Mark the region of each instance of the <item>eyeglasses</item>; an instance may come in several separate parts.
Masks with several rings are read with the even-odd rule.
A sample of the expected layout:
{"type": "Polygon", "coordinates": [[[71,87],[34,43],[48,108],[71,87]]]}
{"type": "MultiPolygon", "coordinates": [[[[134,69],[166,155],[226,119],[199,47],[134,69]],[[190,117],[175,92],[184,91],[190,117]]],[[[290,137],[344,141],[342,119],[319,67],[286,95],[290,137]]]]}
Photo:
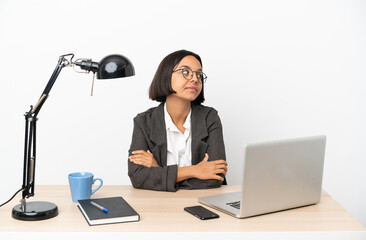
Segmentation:
{"type": "Polygon", "coordinates": [[[194,74],[195,72],[198,83],[202,84],[202,83],[206,82],[207,76],[201,71],[194,71],[189,68],[180,68],[173,71],[174,72],[181,71],[181,72],[183,76],[186,80],[192,80],[193,76],[193,72],[194,74]]]}

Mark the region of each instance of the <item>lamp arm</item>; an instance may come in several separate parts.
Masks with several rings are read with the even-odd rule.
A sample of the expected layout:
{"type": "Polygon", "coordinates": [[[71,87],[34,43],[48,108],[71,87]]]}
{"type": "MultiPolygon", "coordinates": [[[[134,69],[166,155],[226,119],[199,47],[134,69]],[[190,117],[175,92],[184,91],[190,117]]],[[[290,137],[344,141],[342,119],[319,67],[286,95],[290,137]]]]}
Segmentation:
{"type": "Polygon", "coordinates": [[[36,152],[36,126],[37,116],[41,108],[47,99],[48,95],[52,88],[57,78],[63,67],[72,65],[72,59],[74,56],[74,54],[67,54],[65,55],[61,55],[59,59],[56,67],[40,98],[34,107],[32,105],[29,111],[25,113],[25,132],[24,155],[23,175],[22,196],[22,201],[21,199],[22,208],[25,209],[25,198],[30,198],[28,197],[34,196],[35,178],[36,152]],[[67,56],[71,56],[70,60],[66,59],[67,56]]]}
{"type": "Polygon", "coordinates": [[[71,66],[73,64],[72,60],[74,56],[74,54],[68,54],[60,56],[58,62],[54,71],[50,78],[50,79],[45,88],[40,98],[32,110],[32,114],[35,114],[36,117],[37,115],[47,98],[49,93],[51,90],[57,78],[63,67],[67,66],[71,66]],[[70,60],[66,59],[67,56],[71,56],[70,60]]]}

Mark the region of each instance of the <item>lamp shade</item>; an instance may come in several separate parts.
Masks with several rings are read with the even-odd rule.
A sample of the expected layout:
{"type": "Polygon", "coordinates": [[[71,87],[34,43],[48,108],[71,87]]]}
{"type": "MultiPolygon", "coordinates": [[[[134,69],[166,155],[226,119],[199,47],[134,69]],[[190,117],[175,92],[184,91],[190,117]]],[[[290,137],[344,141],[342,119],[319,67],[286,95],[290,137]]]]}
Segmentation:
{"type": "Polygon", "coordinates": [[[109,55],[103,58],[99,63],[99,68],[97,72],[97,78],[100,79],[105,79],[118,78],[127,77],[135,75],[135,71],[133,66],[130,60],[126,57],[121,55],[115,55],[109,55]]]}

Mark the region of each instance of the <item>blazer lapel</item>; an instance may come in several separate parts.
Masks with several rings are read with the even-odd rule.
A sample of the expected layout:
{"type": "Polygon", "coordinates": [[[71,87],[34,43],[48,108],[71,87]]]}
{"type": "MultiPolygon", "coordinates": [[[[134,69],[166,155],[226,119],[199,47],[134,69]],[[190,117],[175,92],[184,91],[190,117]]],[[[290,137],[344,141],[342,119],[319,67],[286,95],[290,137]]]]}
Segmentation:
{"type": "Polygon", "coordinates": [[[208,144],[203,140],[208,137],[207,126],[205,118],[206,114],[202,111],[201,112],[202,109],[200,105],[192,104],[191,106],[192,110],[191,117],[191,121],[192,147],[191,145],[192,153],[192,165],[195,165],[202,161],[207,151],[208,144]]]}
{"type": "Polygon", "coordinates": [[[166,166],[167,164],[167,144],[166,129],[164,117],[164,103],[161,103],[153,112],[151,116],[151,125],[150,140],[156,144],[152,152],[155,157],[160,160],[161,166],[166,166]]]}

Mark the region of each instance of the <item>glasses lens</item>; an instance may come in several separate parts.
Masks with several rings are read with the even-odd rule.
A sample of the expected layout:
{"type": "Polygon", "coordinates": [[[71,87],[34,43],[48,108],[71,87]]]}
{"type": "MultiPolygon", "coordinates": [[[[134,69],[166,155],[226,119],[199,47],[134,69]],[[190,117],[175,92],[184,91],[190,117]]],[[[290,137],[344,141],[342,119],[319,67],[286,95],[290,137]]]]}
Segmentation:
{"type": "Polygon", "coordinates": [[[188,69],[184,68],[186,69],[182,69],[182,75],[183,75],[185,79],[190,80],[192,79],[193,73],[192,75],[192,70],[188,69]]]}
{"type": "Polygon", "coordinates": [[[201,72],[196,72],[196,75],[198,82],[202,83],[203,79],[203,73],[201,72]]]}

